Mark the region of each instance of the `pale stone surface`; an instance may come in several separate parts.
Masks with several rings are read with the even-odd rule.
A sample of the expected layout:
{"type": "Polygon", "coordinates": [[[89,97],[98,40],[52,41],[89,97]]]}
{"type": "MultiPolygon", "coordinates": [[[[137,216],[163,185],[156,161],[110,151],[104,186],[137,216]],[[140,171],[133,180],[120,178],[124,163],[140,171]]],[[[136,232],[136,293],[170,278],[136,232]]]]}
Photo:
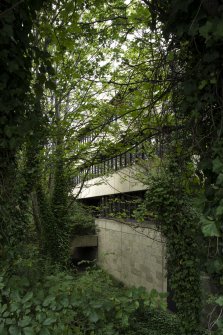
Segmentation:
{"type": "Polygon", "coordinates": [[[147,186],[140,182],[138,176],[140,169],[140,167],[136,165],[124,168],[114,173],[107,176],[103,176],[92,179],[86,182],[80,193],[81,184],[77,185],[73,190],[73,194],[76,196],[78,193],[78,199],[96,197],[104,195],[118,194],[128,192],[143,190],[147,189],[147,186]]]}
{"type": "Polygon", "coordinates": [[[144,286],[148,291],[154,288],[161,292],[166,292],[167,288],[167,281],[165,275],[165,246],[164,241],[161,237],[160,232],[155,231],[155,227],[151,225],[147,228],[138,227],[118,222],[114,220],[102,219],[96,219],[96,224],[99,229],[98,234],[98,259],[99,265],[116,278],[129,286],[144,286]]]}

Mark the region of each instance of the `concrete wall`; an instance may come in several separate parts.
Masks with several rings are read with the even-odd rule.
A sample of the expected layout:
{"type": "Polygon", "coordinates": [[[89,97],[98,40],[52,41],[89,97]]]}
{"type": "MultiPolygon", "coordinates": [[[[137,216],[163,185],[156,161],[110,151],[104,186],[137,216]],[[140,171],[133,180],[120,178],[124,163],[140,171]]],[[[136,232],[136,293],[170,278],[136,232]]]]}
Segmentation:
{"type": "Polygon", "coordinates": [[[167,292],[167,282],[165,276],[165,247],[164,242],[161,238],[161,234],[153,229],[155,229],[151,224],[149,229],[147,228],[132,226],[121,223],[114,220],[102,219],[97,219],[96,224],[99,230],[98,233],[98,261],[100,266],[117,279],[129,286],[142,286],[149,290],[154,288],[160,292],[167,292]]]}
{"type": "MultiPolygon", "coordinates": [[[[119,194],[127,192],[132,192],[147,189],[147,186],[137,180],[137,175],[140,170],[140,166],[135,165],[131,167],[124,168],[108,176],[103,176],[95,178],[85,182],[84,186],[78,196],[78,199],[83,199],[101,196],[106,195],[119,194]]],[[[81,185],[80,184],[75,187],[73,191],[73,195],[75,196],[79,193],[81,185]]]]}

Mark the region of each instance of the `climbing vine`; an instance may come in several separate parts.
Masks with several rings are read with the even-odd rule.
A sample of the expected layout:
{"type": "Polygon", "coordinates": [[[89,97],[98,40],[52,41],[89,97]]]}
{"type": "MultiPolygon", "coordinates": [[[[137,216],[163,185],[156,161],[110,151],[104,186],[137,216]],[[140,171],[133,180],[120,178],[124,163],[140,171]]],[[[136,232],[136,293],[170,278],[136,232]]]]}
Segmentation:
{"type": "Polygon", "coordinates": [[[175,80],[175,112],[179,119],[184,120],[184,126],[187,131],[187,136],[191,141],[185,151],[189,149],[200,158],[199,169],[203,173],[205,181],[202,199],[202,208],[203,214],[201,219],[202,231],[205,237],[205,243],[207,247],[206,264],[206,269],[215,285],[215,293],[219,292],[215,298],[219,313],[209,329],[213,331],[212,326],[218,326],[221,333],[222,329],[222,271],[223,267],[222,260],[222,239],[223,235],[222,218],[222,145],[223,131],[222,125],[223,87],[222,70],[223,24],[223,10],[222,1],[183,1],[174,0],[172,1],[143,1],[149,6],[153,19],[152,29],[161,28],[168,45],[169,56],[174,63],[174,69],[172,76],[175,80]]]}
{"type": "MultiPolygon", "coordinates": [[[[214,300],[222,310],[222,276],[223,264],[222,260],[223,210],[222,195],[223,173],[222,151],[223,147],[222,117],[223,85],[222,69],[223,25],[223,9],[222,0],[204,1],[187,0],[155,1],[144,0],[145,6],[140,5],[129,12],[130,26],[127,21],[127,4],[121,12],[116,12],[121,6],[114,6],[115,15],[103,17],[103,11],[110,10],[110,2],[107,8],[102,1],[97,9],[97,1],[92,1],[94,12],[88,2],[77,2],[61,1],[52,6],[54,29],[49,24],[46,13],[38,18],[46,23],[41,27],[37,23],[37,14],[46,2],[26,0],[2,0],[0,6],[0,63],[2,71],[0,75],[0,217],[0,232],[1,244],[15,245],[25,237],[29,194],[32,193],[35,226],[44,251],[48,242],[51,256],[56,260],[65,249],[63,244],[68,204],[68,177],[64,161],[84,163],[85,153],[78,156],[70,143],[63,148],[64,135],[60,145],[51,134],[46,140],[45,131],[55,116],[51,109],[47,111],[48,95],[44,105],[42,101],[44,87],[48,90],[57,90],[55,101],[64,96],[62,88],[66,86],[67,78],[71,79],[71,86],[66,93],[71,92],[78,82],[82,83],[73,98],[72,105],[76,105],[78,96],[82,109],[70,118],[69,109],[65,107],[63,122],[73,124],[78,121],[81,129],[78,139],[75,128],[67,126],[67,136],[76,146],[83,148],[80,142],[89,130],[100,134],[108,129],[107,111],[100,121],[99,117],[108,106],[99,105],[99,100],[90,100],[89,104],[82,103],[81,91],[88,92],[91,87],[85,83],[95,81],[90,97],[95,93],[100,76],[107,78],[109,64],[96,71],[92,65],[104,60],[103,50],[89,61],[89,54],[103,44],[109,49],[109,38],[118,38],[120,25],[126,26],[120,43],[125,43],[128,33],[136,26],[140,31],[145,29],[145,35],[135,40],[127,60],[122,54],[122,65],[113,73],[114,81],[105,82],[105,86],[113,82],[111,91],[118,87],[114,106],[109,109],[122,116],[128,111],[125,123],[129,124],[128,116],[132,115],[134,120],[140,115],[140,121],[135,132],[128,126],[126,133],[119,136],[118,141],[129,147],[137,142],[135,136],[142,133],[143,138],[153,138],[177,131],[180,138],[185,137],[184,150],[189,152],[189,157],[196,155],[199,161],[199,169],[204,178],[204,188],[201,226],[207,251],[206,268],[217,285],[219,296],[214,300]],[[42,152],[53,143],[51,147],[52,171],[45,177],[40,161],[42,152]],[[47,44],[55,51],[54,57],[60,72],[56,87],[47,44]],[[114,31],[108,31],[97,40],[100,24],[111,20],[114,31]],[[150,53],[156,52],[148,64],[157,64],[156,72],[147,67],[147,46],[152,45],[150,53]],[[83,115],[87,110],[94,115],[90,128],[84,124],[83,115]],[[158,38],[155,48],[145,23],[145,19],[158,38]],[[162,99],[162,113],[150,114],[155,105],[159,109],[162,99]],[[120,72],[121,68],[129,70],[129,78],[120,72]],[[37,26],[45,35],[44,39],[39,38],[37,26]],[[154,63],[159,54],[159,46],[163,56],[154,63]],[[66,156],[63,149],[69,149],[72,154],[66,156]],[[19,162],[25,162],[23,169],[18,169],[19,162]],[[84,52],[84,58],[79,63],[79,55],[84,52]],[[66,10],[74,20],[69,22],[66,10]],[[55,46],[59,39],[61,50],[55,46]],[[167,117],[166,108],[170,111],[171,117],[167,117]],[[46,181],[53,181],[47,189],[46,181]],[[81,26],[85,29],[80,39],[81,26]],[[140,58],[134,57],[138,49],[140,58]],[[76,57],[73,52],[76,47],[78,51],[76,57]],[[87,16],[82,15],[87,8],[87,16]],[[131,90],[125,87],[132,84],[131,90]],[[80,11],[75,10],[80,4],[80,11]],[[64,57],[68,52],[70,57],[64,57]],[[154,102],[148,105],[148,100],[154,102]],[[148,114],[142,114],[149,109],[148,114]],[[181,134],[178,129],[184,129],[181,134]],[[65,7],[59,8],[60,3],[65,7]]],[[[187,189],[178,171],[182,172],[181,166],[174,159],[164,172],[151,179],[146,201],[148,209],[161,228],[167,240],[168,268],[172,272],[171,285],[175,293],[175,299],[185,334],[192,334],[198,325],[200,307],[198,247],[197,240],[199,233],[198,220],[190,202],[187,189]]],[[[222,320],[219,315],[215,323],[222,329],[222,320]]],[[[98,146],[99,153],[107,152],[106,146],[98,146]]],[[[92,165],[93,155],[89,155],[88,166],[92,165]]],[[[112,132],[118,131],[118,122],[112,132]]],[[[114,59],[119,59],[117,50],[114,59]]],[[[92,140],[92,148],[96,145],[92,140]]],[[[107,31],[104,25],[102,31],[107,31]]]]}
{"type": "Polygon", "coordinates": [[[173,292],[173,299],[176,304],[177,312],[181,320],[181,334],[194,334],[199,328],[201,305],[200,276],[199,257],[199,221],[198,216],[192,205],[191,201],[188,194],[188,186],[183,177],[184,175],[182,167],[177,159],[172,158],[158,173],[150,178],[148,182],[149,185],[145,200],[143,204],[143,209],[160,229],[166,239],[167,259],[167,268],[170,288],[173,292]]]}
{"type": "MultiPolygon", "coordinates": [[[[35,44],[34,27],[37,13],[44,5],[44,1],[1,1],[0,8],[0,62],[1,66],[0,85],[0,180],[0,198],[1,202],[0,215],[0,232],[1,244],[6,244],[11,246],[24,239],[27,231],[25,226],[27,213],[24,209],[27,208],[28,195],[30,192],[30,177],[34,174],[33,165],[25,176],[18,168],[20,151],[25,142],[32,142],[39,134],[39,129],[44,126],[44,120],[39,107],[39,102],[40,96],[33,93],[32,89],[33,71],[34,63],[36,67],[36,77],[39,77],[43,71],[40,65],[48,61],[49,56],[35,44]]],[[[36,86],[44,85],[46,79],[41,83],[36,79],[36,86]]]]}

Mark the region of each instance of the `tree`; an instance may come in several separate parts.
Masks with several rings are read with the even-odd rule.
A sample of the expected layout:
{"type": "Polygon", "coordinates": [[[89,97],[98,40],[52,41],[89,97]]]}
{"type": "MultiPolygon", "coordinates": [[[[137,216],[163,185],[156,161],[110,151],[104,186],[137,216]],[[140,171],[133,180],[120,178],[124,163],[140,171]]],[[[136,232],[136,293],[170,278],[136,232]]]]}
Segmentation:
{"type": "MultiPolygon", "coordinates": [[[[222,202],[221,198],[222,174],[222,77],[222,55],[219,51],[222,46],[222,6],[220,1],[204,1],[200,4],[194,1],[187,1],[183,2],[177,1],[154,1],[150,2],[144,1],[148,6],[153,16],[154,29],[162,29],[164,38],[168,41],[170,53],[175,62],[175,68],[179,78],[176,83],[174,106],[179,119],[184,120],[184,127],[186,131],[186,138],[189,139],[187,151],[197,154],[200,160],[199,167],[203,172],[205,180],[205,188],[202,200],[202,232],[206,238],[207,248],[207,262],[206,270],[210,272],[215,279],[219,292],[222,293],[222,285],[221,281],[222,261],[222,242],[222,202]]],[[[212,326],[218,323],[221,333],[222,325],[221,315],[222,301],[222,296],[217,298],[216,303],[220,310],[217,320],[212,320],[212,326]]]]}
{"type": "MultiPolygon", "coordinates": [[[[1,12],[0,16],[1,26],[1,48],[0,57],[2,70],[1,75],[0,101],[1,115],[0,138],[0,191],[1,207],[0,211],[1,227],[1,243],[11,245],[22,239],[24,235],[24,223],[25,219],[23,210],[27,200],[27,191],[26,186],[22,193],[21,189],[24,185],[21,184],[21,180],[18,176],[17,163],[17,155],[22,146],[27,139],[34,138],[33,133],[43,126],[43,121],[37,100],[32,93],[31,89],[33,60],[35,63],[47,61],[47,55],[41,50],[34,45],[35,37],[33,33],[33,23],[36,17],[36,13],[43,7],[44,1],[35,2],[31,1],[18,2],[12,1],[3,1],[0,6],[1,12]]],[[[38,69],[39,75],[42,70],[38,69]]]]}
{"type": "MultiPolygon", "coordinates": [[[[208,0],[199,5],[193,1],[129,1],[69,1],[61,0],[48,3],[28,1],[23,2],[5,1],[1,4],[1,62],[7,65],[1,76],[1,99],[0,104],[2,111],[0,132],[1,140],[0,156],[1,186],[1,235],[8,244],[15,244],[25,230],[24,226],[29,220],[26,214],[30,207],[28,194],[32,194],[34,222],[41,246],[45,250],[50,249],[49,254],[54,261],[63,259],[68,239],[68,212],[71,202],[72,176],[82,173],[84,182],[91,166],[130,150],[144,141],[156,141],[165,146],[167,142],[177,143],[175,149],[180,151],[183,164],[197,154],[200,160],[200,168],[205,177],[205,190],[202,225],[203,234],[209,238],[215,260],[212,264],[219,283],[222,264],[219,245],[222,241],[222,158],[222,84],[221,71],[222,56],[219,51],[222,44],[221,20],[222,8],[216,0],[210,8],[208,0]],[[86,136],[91,140],[85,141],[86,136]]],[[[189,308],[187,304],[187,318],[184,325],[186,334],[192,334],[198,323],[197,313],[193,318],[194,323],[190,325],[189,308]]],[[[195,226],[188,224],[189,232],[195,226]]]]}

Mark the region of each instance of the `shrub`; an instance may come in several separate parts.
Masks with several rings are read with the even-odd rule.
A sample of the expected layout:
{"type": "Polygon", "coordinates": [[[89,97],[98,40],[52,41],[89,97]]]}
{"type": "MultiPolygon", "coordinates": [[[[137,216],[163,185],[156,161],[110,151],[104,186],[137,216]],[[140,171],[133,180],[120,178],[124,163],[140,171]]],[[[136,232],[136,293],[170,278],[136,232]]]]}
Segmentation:
{"type": "Polygon", "coordinates": [[[36,259],[36,262],[30,259],[23,259],[18,257],[18,259],[14,259],[13,270],[3,266],[4,271],[0,279],[0,334],[3,335],[69,335],[73,334],[82,335],[116,335],[126,331],[130,326],[135,317],[136,311],[142,310],[147,306],[163,306],[162,297],[154,291],[149,294],[142,288],[136,289],[137,288],[128,289],[119,287],[115,285],[111,278],[99,269],[90,270],[81,275],[76,275],[56,269],[53,271],[51,266],[44,268],[45,261],[36,259]]]}
{"type": "Polygon", "coordinates": [[[70,234],[71,238],[72,238],[77,235],[84,235],[95,234],[96,232],[95,223],[93,215],[91,213],[90,209],[85,207],[83,204],[75,202],[70,209],[69,217],[70,229],[70,234]]]}

